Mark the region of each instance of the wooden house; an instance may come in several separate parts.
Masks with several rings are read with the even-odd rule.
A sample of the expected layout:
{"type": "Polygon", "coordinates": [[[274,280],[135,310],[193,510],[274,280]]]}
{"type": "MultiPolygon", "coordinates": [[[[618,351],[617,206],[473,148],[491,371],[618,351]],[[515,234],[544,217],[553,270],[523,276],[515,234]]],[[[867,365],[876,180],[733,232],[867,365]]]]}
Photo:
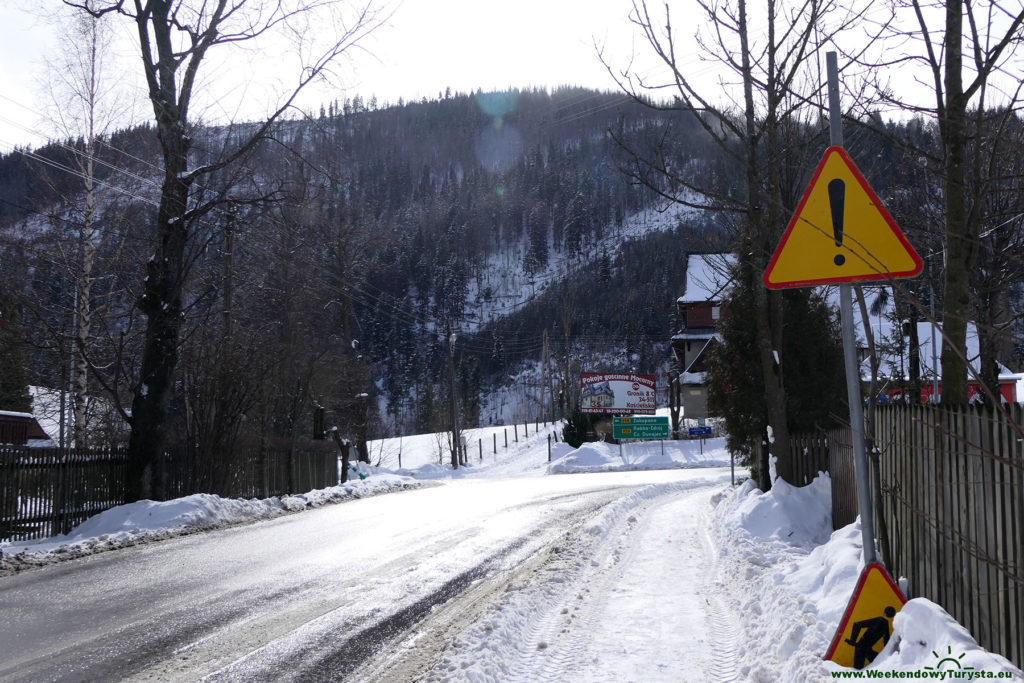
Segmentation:
{"type": "Polygon", "coordinates": [[[717,326],[721,319],[728,316],[728,311],[722,304],[731,284],[731,271],[736,259],[732,254],[692,254],[688,257],[684,293],[675,301],[681,322],[681,329],[671,340],[672,350],[683,371],[680,376],[683,411],[686,418],[708,418],[706,385],[707,355],[710,348],[718,342],[717,326]]]}

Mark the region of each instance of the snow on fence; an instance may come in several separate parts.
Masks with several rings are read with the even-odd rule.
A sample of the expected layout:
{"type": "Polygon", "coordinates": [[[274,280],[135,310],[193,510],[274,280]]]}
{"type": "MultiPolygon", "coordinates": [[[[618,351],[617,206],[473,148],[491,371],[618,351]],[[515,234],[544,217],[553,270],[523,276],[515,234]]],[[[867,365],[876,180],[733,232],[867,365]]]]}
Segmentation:
{"type": "MultiPolygon", "coordinates": [[[[65,533],[92,516],[126,501],[127,452],[122,448],[84,449],[45,449],[0,445],[0,541],[27,540],[65,533]]],[[[319,449],[271,450],[224,462],[215,470],[193,449],[179,449],[168,452],[159,464],[167,497],[172,498],[198,493],[217,493],[226,497],[264,498],[308,491],[338,485],[338,451],[332,447],[319,449]]]]}
{"type": "MultiPolygon", "coordinates": [[[[1024,407],[1014,404],[993,408],[941,405],[883,406],[877,410],[876,441],[881,489],[871,492],[880,497],[892,560],[891,573],[908,579],[908,597],[925,597],[939,604],[965,626],[984,648],[1000,653],[1020,667],[1024,662],[1024,423],[1024,407]]],[[[852,473],[852,450],[837,446],[851,442],[848,428],[826,434],[829,468],[840,476],[832,476],[833,498],[850,498],[856,515],[855,482],[842,471],[852,473]]],[[[801,447],[803,436],[793,440],[794,451],[801,447]]]]}

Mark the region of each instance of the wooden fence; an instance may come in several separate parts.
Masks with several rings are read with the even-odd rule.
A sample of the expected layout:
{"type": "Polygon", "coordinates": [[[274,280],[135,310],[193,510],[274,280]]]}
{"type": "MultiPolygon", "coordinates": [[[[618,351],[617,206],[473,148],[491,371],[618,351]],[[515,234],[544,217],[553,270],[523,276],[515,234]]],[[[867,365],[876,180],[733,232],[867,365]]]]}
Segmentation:
{"type": "Polygon", "coordinates": [[[893,573],[908,577],[911,592],[942,605],[988,649],[999,652],[1018,665],[1024,665],[1024,446],[1023,442],[1024,410],[1020,405],[1003,406],[1008,413],[973,407],[900,406],[879,411],[875,442],[881,452],[880,467],[883,508],[892,539],[893,573]]]}
{"type": "Polygon", "coordinates": [[[0,540],[24,540],[64,533],[91,516],[124,502],[124,483],[127,461],[122,449],[84,449],[74,450],[29,448],[22,446],[0,446],[0,540]]]}
{"type": "Polygon", "coordinates": [[[331,442],[308,443],[293,449],[280,448],[236,454],[233,458],[223,454],[215,460],[201,453],[195,448],[179,448],[170,450],[160,464],[159,473],[168,498],[180,497],[198,492],[215,493],[226,497],[265,498],[303,492],[337,485],[339,480],[339,451],[331,442]]]}
{"type": "MultiPolygon", "coordinates": [[[[1005,656],[1019,666],[1024,664],[1024,441],[1024,408],[1018,405],[1003,406],[999,412],[985,407],[897,406],[878,408],[875,445],[878,450],[880,488],[871,494],[881,498],[882,513],[890,538],[891,574],[908,578],[908,597],[925,597],[940,605],[969,630],[982,646],[1005,656]]],[[[825,436],[827,455],[832,482],[834,511],[837,498],[851,500],[854,518],[857,510],[849,429],[837,430],[825,436]]],[[[804,448],[804,436],[793,441],[793,451],[804,448]]],[[[833,518],[838,529],[843,519],[833,518]]],[[[794,463],[800,467],[811,458],[794,463]]],[[[807,475],[802,469],[796,479],[807,475]]]]}
{"type": "MultiPolygon", "coordinates": [[[[0,445],[0,540],[27,540],[65,533],[90,517],[125,502],[127,459],[124,449],[44,449],[0,445]]],[[[199,468],[189,466],[188,459],[196,460],[195,452],[168,453],[160,465],[169,499],[204,492],[215,492],[228,497],[264,498],[302,492],[338,485],[338,450],[327,448],[296,451],[271,451],[232,463],[229,473],[214,490],[199,468]]]]}
{"type": "Polygon", "coordinates": [[[829,472],[832,484],[832,512],[833,528],[838,529],[855,521],[858,514],[858,506],[852,444],[852,440],[848,429],[833,429],[814,435],[795,435],[791,437],[791,453],[794,463],[795,485],[802,486],[809,484],[820,472],[829,472]]]}

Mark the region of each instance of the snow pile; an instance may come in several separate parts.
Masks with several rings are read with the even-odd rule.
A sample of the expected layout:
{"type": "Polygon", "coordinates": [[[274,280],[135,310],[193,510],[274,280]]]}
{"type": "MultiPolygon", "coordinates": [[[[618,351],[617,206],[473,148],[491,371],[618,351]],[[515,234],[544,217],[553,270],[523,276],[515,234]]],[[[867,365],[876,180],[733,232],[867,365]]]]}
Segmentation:
{"type": "Polygon", "coordinates": [[[621,447],[604,442],[583,443],[579,449],[572,450],[552,462],[547,471],[552,474],[571,473],[625,471],[683,468],[729,466],[730,455],[722,438],[706,439],[702,447],[699,441],[625,442],[621,447]]]}
{"type": "Polygon", "coordinates": [[[257,500],[227,499],[211,494],[196,494],[164,502],[145,500],[114,507],[90,518],[66,534],[32,541],[0,542],[0,573],[50,563],[103,551],[205,530],[263,519],[325,505],[400,490],[419,487],[423,485],[408,478],[390,474],[380,474],[372,467],[361,465],[364,474],[371,474],[365,479],[355,479],[343,485],[315,490],[305,493],[257,500]]]}
{"type": "Polygon", "coordinates": [[[949,658],[956,660],[961,670],[972,669],[976,672],[1001,672],[1012,674],[1014,680],[1024,680],[1024,673],[1004,658],[989,652],[980,647],[968,631],[939,606],[925,598],[915,598],[907,603],[896,616],[893,623],[893,636],[875,661],[873,668],[897,671],[921,669],[929,665],[933,669],[940,669],[939,661],[949,658]]]}
{"type": "MultiPolygon", "coordinates": [[[[719,553],[717,585],[743,588],[725,593],[735,613],[744,615],[742,640],[746,645],[739,653],[738,670],[743,679],[758,682],[832,680],[832,673],[846,670],[822,659],[842,618],[863,566],[859,522],[830,533],[830,485],[825,474],[806,487],[795,488],[779,481],[769,493],[760,492],[749,482],[733,491],[724,493],[712,515],[712,534],[719,553]]],[[[909,601],[894,620],[892,638],[870,667],[877,671],[922,672],[939,669],[940,660],[949,653],[963,666],[986,672],[1008,672],[1020,680],[1024,674],[1003,657],[981,649],[967,631],[936,604],[922,597],[909,601]]]]}
{"type": "Polygon", "coordinates": [[[777,479],[770,493],[762,494],[751,480],[747,480],[741,490],[746,494],[734,513],[740,517],[742,527],[756,537],[767,539],[776,539],[803,546],[819,545],[828,541],[832,531],[831,508],[831,484],[827,475],[818,477],[806,487],[795,487],[782,480],[777,479]]]}

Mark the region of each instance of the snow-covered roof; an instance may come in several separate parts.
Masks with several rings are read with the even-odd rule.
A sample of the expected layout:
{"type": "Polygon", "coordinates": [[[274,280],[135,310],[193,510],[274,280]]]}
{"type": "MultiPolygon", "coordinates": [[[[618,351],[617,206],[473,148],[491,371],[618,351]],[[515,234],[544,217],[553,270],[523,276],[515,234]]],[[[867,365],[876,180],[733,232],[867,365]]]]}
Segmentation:
{"type": "Polygon", "coordinates": [[[687,261],[686,280],[684,294],[677,299],[678,303],[695,303],[711,301],[721,301],[731,284],[731,270],[737,259],[733,254],[725,253],[714,253],[712,254],[690,254],[687,261]]]}
{"type": "MultiPolygon", "coordinates": [[[[888,347],[879,351],[879,375],[883,377],[909,377],[909,336],[904,337],[905,343],[901,352],[895,349],[895,343],[901,334],[890,316],[893,304],[891,295],[888,302],[877,314],[869,315],[876,348],[880,346],[888,347]]],[[[934,327],[929,321],[917,322],[917,332],[919,347],[919,375],[923,378],[932,378],[941,374],[942,326],[939,322],[934,327]],[[935,340],[935,354],[933,358],[932,336],[935,340]]],[[[967,322],[966,355],[974,371],[980,373],[980,348],[977,330],[974,322],[967,322]]],[[[854,305],[854,316],[858,347],[867,348],[863,322],[859,307],[854,305]]],[[[861,376],[866,382],[870,377],[870,365],[866,358],[861,365],[861,376]]],[[[1004,365],[997,363],[1000,376],[1012,374],[1004,365]]],[[[865,291],[868,306],[872,305],[872,291],[865,291]]]]}
{"type": "Polygon", "coordinates": [[[694,341],[707,340],[716,336],[716,333],[712,331],[706,331],[704,332],[689,332],[679,333],[672,336],[670,340],[677,341],[688,341],[686,340],[694,341]]]}
{"type": "MultiPolygon", "coordinates": [[[[56,442],[62,433],[61,426],[62,419],[64,424],[63,435],[70,437],[74,424],[74,416],[71,404],[71,396],[69,392],[38,386],[29,386],[28,390],[32,401],[32,415],[50,440],[56,442]]],[[[127,427],[111,402],[91,395],[88,400],[88,415],[91,420],[95,420],[97,424],[105,421],[122,429],[127,427]]]]}

